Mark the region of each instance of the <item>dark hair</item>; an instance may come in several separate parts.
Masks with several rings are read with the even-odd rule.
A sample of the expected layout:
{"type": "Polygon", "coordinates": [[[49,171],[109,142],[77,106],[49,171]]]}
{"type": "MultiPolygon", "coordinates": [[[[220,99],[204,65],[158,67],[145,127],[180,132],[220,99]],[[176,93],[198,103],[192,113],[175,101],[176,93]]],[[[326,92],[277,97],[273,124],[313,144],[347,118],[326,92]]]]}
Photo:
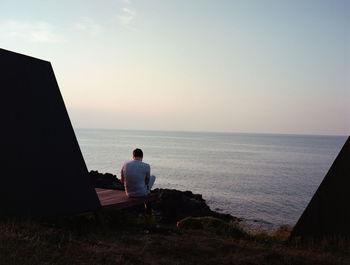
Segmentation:
{"type": "Polygon", "coordinates": [[[143,155],[143,151],[141,149],[137,148],[133,151],[133,156],[136,157],[141,157],[142,159],[143,155]]]}

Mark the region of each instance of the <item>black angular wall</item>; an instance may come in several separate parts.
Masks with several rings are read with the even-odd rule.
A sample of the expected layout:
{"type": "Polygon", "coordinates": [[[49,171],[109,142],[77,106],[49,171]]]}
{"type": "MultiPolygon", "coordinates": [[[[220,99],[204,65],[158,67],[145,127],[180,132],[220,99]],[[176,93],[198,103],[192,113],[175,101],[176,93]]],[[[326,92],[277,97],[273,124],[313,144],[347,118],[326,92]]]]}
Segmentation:
{"type": "Polygon", "coordinates": [[[340,237],[350,237],[350,137],[349,137],[325,177],[308,205],[292,231],[292,237],[298,236],[305,237],[340,237]]]}
{"type": "Polygon", "coordinates": [[[83,158],[52,68],[49,62],[1,49],[0,50],[0,113],[1,117],[0,142],[0,217],[13,216],[27,217],[32,216],[55,216],[96,210],[101,207],[96,193],[88,176],[88,171],[83,158]]]}

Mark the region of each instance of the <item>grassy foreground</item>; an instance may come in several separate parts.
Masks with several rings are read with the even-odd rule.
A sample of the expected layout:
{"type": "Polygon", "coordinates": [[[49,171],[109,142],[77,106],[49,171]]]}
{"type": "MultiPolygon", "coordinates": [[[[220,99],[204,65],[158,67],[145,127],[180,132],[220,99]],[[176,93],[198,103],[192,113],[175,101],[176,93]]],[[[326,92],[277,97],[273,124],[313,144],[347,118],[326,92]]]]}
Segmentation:
{"type": "Polygon", "coordinates": [[[6,220],[0,221],[0,264],[142,264],[165,264],[169,265],[182,264],[264,264],[268,265],[281,264],[350,264],[350,250],[347,244],[335,248],[324,242],[316,243],[308,247],[287,243],[289,232],[284,226],[270,236],[262,232],[254,234],[247,233],[235,225],[227,223],[215,218],[187,218],[177,224],[164,225],[158,222],[157,217],[151,216],[145,216],[137,212],[106,214],[104,229],[96,221],[93,215],[31,221],[25,220],[6,220]]]}

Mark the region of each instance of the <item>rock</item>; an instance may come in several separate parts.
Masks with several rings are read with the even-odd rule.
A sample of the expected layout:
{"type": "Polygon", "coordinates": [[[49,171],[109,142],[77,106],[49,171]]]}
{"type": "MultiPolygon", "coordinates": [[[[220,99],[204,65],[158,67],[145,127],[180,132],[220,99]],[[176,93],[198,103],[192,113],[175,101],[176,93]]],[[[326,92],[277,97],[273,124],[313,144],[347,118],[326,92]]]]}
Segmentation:
{"type": "Polygon", "coordinates": [[[190,191],[181,191],[173,189],[157,189],[151,192],[159,194],[159,199],[152,203],[152,209],[160,215],[165,222],[176,222],[184,218],[189,217],[199,217],[210,216],[214,217],[219,218],[226,221],[237,222],[241,220],[228,214],[222,214],[211,210],[204,200],[200,194],[194,194],[190,191]]]}
{"type": "Polygon", "coordinates": [[[110,173],[103,173],[105,174],[100,173],[97,171],[90,171],[89,174],[93,182],[94,187],[97,188],[111,189],[118,190],[124,190],[124,186],[117,177],[117,176],[110,173]]]}

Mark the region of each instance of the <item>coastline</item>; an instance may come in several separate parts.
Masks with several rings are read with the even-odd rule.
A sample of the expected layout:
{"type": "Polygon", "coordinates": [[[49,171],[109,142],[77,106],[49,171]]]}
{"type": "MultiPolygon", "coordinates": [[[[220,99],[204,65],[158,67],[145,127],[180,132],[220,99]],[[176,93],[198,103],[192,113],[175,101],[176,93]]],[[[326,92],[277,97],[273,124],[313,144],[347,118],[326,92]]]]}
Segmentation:
{"type": "MultiPolygon", "coordinates": [[[[181,191],[174,189],[160,189],[158,188],[151,191],[152,194],[157,194],[158,199],[151,204],[152,212],[161,218],[164,223],[175,223],[187,217],[202,217],[209,216],[221,219],[227,222],[241,223],[244,220],[241,218],[211,210],[203,198],[201,194],[195,194],[191,191],[181,191]]],[[[125,191],[124,186],[117,177],[117,176],[110,173],[101,173],[91,170],[89,174],[95,188],[112,189],[125,191]]]]}
{"type": "MultiPolygon", "coordinates": [[[[293,228],[287,224],[273,224],[263,220],[253,219],[249,220],[244,218],[227,213],[223,213],[216,209],[212,210],[208,204],[203,198],[202,194],[195,194],[191,191],[183,191],[175,189],[157,188],[150,192],[153,193],[157,193],[160,199],[153,203],[152,207],[155,213],[156,213],[164,219],[172,222],[176,222],[187,217],[199,217],[210,216],[218,218],[228,222],[233,222],[238,224],[245,230],[250,232],[263,231],[269,233],[274,231],[281,227],[286,227],[290,230],[293,228]]],[[[117,176],[111,173],[101,173],[96,170],[91,170],[89,174],[95,188],[112,189],[125,191],[124,186],[120,181],[117,176]]]]}

